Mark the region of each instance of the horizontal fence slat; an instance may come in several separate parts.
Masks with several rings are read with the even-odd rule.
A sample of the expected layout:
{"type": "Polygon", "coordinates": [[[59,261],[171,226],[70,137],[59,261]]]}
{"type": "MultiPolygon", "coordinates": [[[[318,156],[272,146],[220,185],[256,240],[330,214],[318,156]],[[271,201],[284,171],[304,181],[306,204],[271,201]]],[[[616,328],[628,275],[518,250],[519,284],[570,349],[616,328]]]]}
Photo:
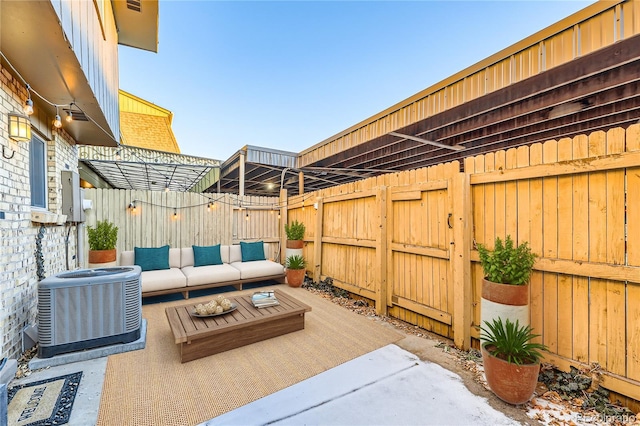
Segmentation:
{"type": "Polygon", "coordinates": [[[391,196],[391,200],[394,201],[403,201],[420,200],[422,197],[422,192],[420,191],[405,191],[401,192],[392,192],[391,196]]]}
{"type": "Polygon", "coordinates": [[[325,275],[321,275],[321,280],[325,280],[329,278],[333,279],[333,284],[336,286],[356,295],[357,295],[374,300],[375,296],[375,291],[370,290],[359,287],[325,275]]]}
{"type": "Polygon", "coordinates": [[[640,152],[631,152],[612,155],[604,157],[591,157],[578,160],[573,160],[540,165],[519,169],[504,169],[492,172],[478,173],[471,174],[470,179],[472,185],[478,184],[504,182],[508,181],[546,177],[555,177],[565,175],[573,175],[585,173],[607,171],[632,167],[636,167],[640,165],[640,152]]]}
{"type": "Polygon", "coordinates": [[[397,296],[393,296],[392,299],[393,304],[410,310],[421,314],[427,317],[435,319],[438,321],[448,325],[452,325],[452,318],[451,314],[439,310],[431,307],[420,304],[408,299],[397,296]]]}
{"type": "MultiPolygon", "coordinates": [[[[638,267],[619,265],[611,265],[603,263],[596,263],[592,262],[542,258],[537,258],[533,269],[536,271],[572,275],[579,277],[588,277],[596,279],[619,281],[623,281],[633,283],[640,284],[640,268],[638,267]]],[[[472,251],[471,256],[472,261],[479,262],[479,256],[477,251],[472,251]]]]}
{"type": "Polygon", "coordinates": [[[348,238],[326,237],[322,237],[321,241],[323,243],[341,245],[345,245],[362,247],[375,248],[376,246],[376,240],[368,240],[353,238],[348,238]]]}
{"type": "Polygon", "coordinates": [[[349,194],[350,193],[331,196],[327,196],[323,201],[326,205],[328,203],[333,203],[348,200],[353,200],[362,198],[375,197],[376,195],[376,189],[370,190],[361,191],[349,194]]]}
{"type": "Polygon", "coordinates": [[[450,260],[450,254],[448,250],[444,250],[432,247],[416,246],[406,244],[392,243],[389,246],[390,250],[394,252],[399,252],[424,256],[443,259],[450,260]]]}

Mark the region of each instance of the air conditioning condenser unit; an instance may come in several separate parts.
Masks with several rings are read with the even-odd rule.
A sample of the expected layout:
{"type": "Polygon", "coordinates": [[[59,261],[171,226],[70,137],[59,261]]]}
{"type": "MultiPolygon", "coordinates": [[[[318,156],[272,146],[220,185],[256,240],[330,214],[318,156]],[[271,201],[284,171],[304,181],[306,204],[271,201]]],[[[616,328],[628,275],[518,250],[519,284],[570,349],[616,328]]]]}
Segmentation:
{"type": "Polygon", "coordinates": [[[142,315],[140,266],[99,268],[64,272],[42,280],[38,287],[38,357],[47,358],[60,354],[116,344],[133,342],[141,338],[142,315]]]}

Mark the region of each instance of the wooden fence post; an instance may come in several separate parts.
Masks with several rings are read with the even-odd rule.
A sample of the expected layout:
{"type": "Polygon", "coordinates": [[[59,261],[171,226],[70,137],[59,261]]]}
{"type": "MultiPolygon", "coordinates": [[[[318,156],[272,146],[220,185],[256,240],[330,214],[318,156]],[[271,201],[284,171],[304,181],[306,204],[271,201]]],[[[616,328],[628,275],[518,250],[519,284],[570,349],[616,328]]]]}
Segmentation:
{"type": "Polygon", "coordinates": [[[383,186],[377,189],[376,194],[376,200],[378,215],[379,230],[376,240],[376,257],[377,271],[376,282],[378,283],[376,291],[376,298],[375,302],[377,315],[387,315],[388,311],[387,306],[387,237],[387,187],[383,186]]]}
{"type": "Polygon", "coordinates": [[[453,313],[453,321],[454,345],[463,350],[469,350],[471,343],[471,311],[472,296],[470,255],[472,216],[469,175],[465,173],[460,173],[453,176],[451,191],[453,202],[453,218],[452,222],[453,230],[453,240],[451,246],[451,272],[454,296],[453,313]]]}
{"type": "Polygon", "coordinates": [[[280,259],[280,264],[285,262],[284,255],[286,247],[286,234],[284,230],[284,226],[287,222],[288,218],[288,198],[286,189],[280,189],[280,197],[279,201],[280,209],[280,251],[279,255],[280,259]]]}
{"type": "Polygon", "coordinates": [[[316,218],[315,227],[314,250],[314,258],[313,281],[317,283],[321,280],[322,262],[322,242],[323,222],[324,218],[323,211],[323,197],[318,197],[316,203],[317,203],[316,218]]]}

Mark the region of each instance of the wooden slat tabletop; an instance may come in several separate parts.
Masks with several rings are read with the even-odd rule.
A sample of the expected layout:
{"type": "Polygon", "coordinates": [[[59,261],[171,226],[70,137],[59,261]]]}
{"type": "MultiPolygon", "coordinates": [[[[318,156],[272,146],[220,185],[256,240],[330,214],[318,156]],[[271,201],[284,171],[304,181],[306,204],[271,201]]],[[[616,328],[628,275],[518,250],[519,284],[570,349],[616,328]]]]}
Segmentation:
{"type": "Polygon", "coordinates": [[[254,307],[251,301],[251,294],[228,298],[232,303],[238,305],[235,310],[226,314],[205,318],[199,318],[191,315],[195,308],[196,304],[190,304],[168,307],[165,311],[175,339],[176,344],[214,335],[245,327],[249,324],[253,325],[284,317],[296,315],[311,311],[311,307],[286,294],[276,291],[275,295],[280,304],[276,306],[258,309],[254,307]]]}

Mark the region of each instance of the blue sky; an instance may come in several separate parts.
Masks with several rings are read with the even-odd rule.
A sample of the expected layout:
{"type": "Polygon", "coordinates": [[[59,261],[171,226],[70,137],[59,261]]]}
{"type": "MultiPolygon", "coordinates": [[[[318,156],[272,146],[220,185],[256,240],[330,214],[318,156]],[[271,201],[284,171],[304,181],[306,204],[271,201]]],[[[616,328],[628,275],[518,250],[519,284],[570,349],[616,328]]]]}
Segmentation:
{"type": "Polygon", "coordinates": [[[173,129],[183,154],[225,160],[246,144],[288,151],[300,152],[397,103],[457,72],[593,3],[589,1],[266,1],[160,0],[159,49],[157,54],[120,46],[120,88],[174,112],[173,129]]]}

